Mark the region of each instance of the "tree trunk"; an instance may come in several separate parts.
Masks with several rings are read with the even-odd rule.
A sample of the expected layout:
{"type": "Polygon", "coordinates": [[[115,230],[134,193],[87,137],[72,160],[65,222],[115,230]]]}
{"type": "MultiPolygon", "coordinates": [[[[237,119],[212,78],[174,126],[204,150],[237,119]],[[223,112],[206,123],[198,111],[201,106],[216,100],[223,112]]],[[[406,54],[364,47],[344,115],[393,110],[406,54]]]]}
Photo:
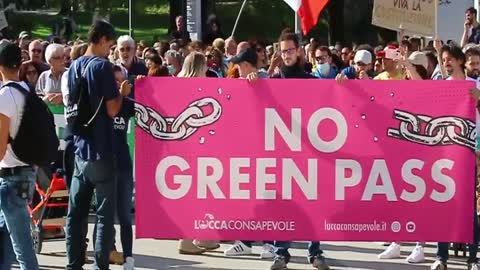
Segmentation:
{"type": "Polygon", "coordinates": [[[344,34],[344,21],[343,23],[344,15],[344,9],[345,5],[344,0],[332,0],[328,6],[329,24],[329,41],[330,45],[335,45],[336,42],[341,42],[343,43],[345,39],[344,34]]]}

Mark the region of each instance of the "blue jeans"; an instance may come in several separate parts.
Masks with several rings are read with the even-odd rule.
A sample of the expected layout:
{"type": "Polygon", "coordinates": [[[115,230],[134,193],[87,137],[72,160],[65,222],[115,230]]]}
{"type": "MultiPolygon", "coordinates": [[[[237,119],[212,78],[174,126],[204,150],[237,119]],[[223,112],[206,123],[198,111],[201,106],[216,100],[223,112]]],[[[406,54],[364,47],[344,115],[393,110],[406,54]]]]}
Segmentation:
{"type": "MultiPolygon", "coordinates": [[[[291,242],[283,241],[275,241],[274,244],[275,248],[275,252],[277,255],[284,256],[285,258],[285,262],[288,263],[291,257],[290,253],[288,251],[291,245],[291,242]]],[[[323,254],[323,252],[320,248],[320,242],[316,241],[310,241],[308,247],[308,253],[307,258],[310,263],[313,263],[314,258],[323,254]]]]}
{"type": "MultiPolygon", "coordinates": [[[[34,249],[30,226],[31,220],[27,207],[28,203],[32,197],[34,190],[34,186],[36,175],[35,171],[31,168],[26,168],[21,170],[18,175],[5,177],[0,177],[0,209],[3,215],[4,220],[8,230],[12,246],[21,270],[34,270],[39,269],[38,263],[34,249]]],[[[4,242],[3,245],[8,244],[4,242]]],[[[11,256],[9,253],[7,256],[11,256]]]]}
{"type": "Polygon", "coordinates": [[[131,165],[123,167],[118,167],[116,171],[117,191],[117,215],[120,226],[120,235],[122,246],[123,254],[124,258],[128,257],[132,257],[133,236],[132,223],[132,217],[131,212],[132,208],[133,186],[134,186],[133,179],[133,166],[131,165]]]}
{"type": "Polygon", "coordinates": [[[69,194],[69,207],[67,216],[66,233],[66,244],[68,261],[67,270],[81,270],[84,263],[85,253],[85,240],[87,231],[88,215],[94,190],[96,194],[97,216],[97,222],[96,224],[98,232],[94,241],[96,243],[94,252],[95,258],[94,269],[109,269],[109,254],[112,248],[114,235],[113,231],[115,202],[115,188],[114,165],[113,160],[84,161],[76,155],[75,160],[75,167],[69,194]]]}
{"type": "Polygon", "coordinates": [[[3,216],[1,212],[0,213],[0,270],[10,270],[11,268],[12,260],[13,262],[15,256],[11,242],[9,233],[6,226],[4,217],[3,216]]]}
{"type": "MultiPolygon", "coordinates": [[[[474,236],[473,243],[469,243],[468,247],[469,251],[469,256],[467,262],[468,263],[477,263],[478,261],[477,256],[479,237],[479,226],[477,214],[475,211],[474,216],[474,236]]],[[[437,252],[437,260],[439,260],[444,263],[447,263],[449,256],[449,243],[438,243],[437,252]]]]}
{"type": "MultiPolygon", "coordinates": [[[[133,166],[126,164],[117,164],[115,169],[116,183],[116,188],[117,192],[116,197],[117,198],[116,203],[117,203],[116,212],[120,226],[120,236],[122,245],[123,255],[125,259],[133,256],[133,244],[132,215],[131,215],[133,192],[133,166]]],[[[97,228],[95,225],[93,236],[94,240],[96,238],[97,228]]]]}

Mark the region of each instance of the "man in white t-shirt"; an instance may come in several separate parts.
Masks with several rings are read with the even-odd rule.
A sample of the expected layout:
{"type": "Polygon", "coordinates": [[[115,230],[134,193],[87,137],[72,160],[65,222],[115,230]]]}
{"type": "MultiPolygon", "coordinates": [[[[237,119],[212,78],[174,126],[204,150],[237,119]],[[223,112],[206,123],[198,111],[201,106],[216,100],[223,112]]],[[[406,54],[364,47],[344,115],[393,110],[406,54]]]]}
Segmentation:
{"type": "MultiPolygon", "coordinates": [[[[38,270],[38,262],[33,247],[33,243],[30,231],[30,216],[27,209],[27,205],[34,190],[35,176],[35,170],[30,166],[20,161],[13,152],[9,142],[9,138],[15,138],[19,128],[22,117],[25,100],[25,96],[17,89],[7,85],[16,84],[30,92],[26,83],[20,82],[19,75],[19,70],[21,63],[21,51],[18,46],[3,39],[0,43],[0,72],[3,78],[4,85],[0,90],[0,210],[10,235],[10,239],[19,264],[22,270],[38,270]]],[[[7,270],[11,262],[3,262],[7,270]]]]}

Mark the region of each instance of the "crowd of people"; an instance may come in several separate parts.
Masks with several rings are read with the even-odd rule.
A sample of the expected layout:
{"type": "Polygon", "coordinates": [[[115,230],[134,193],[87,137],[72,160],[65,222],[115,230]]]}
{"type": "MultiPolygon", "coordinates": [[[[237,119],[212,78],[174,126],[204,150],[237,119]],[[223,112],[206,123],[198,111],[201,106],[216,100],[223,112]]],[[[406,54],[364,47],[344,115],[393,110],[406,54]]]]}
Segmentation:
{"type": "MultiPolygon", "coordinates": [[[[285,29],[277,42],[268,45],[260,41],[238,41],[231,37],[224,39],[215,20],[209,21],[211,29],[205,42],[199,40],[191,41],[182,16],[176,17],[176,28],[171,34],[170,42],[156,42],[151,48],[143,41],[136,41],[130,36],[116,37],[114,27],[106,21],[97,21],[91,27],[87,40],[65,41],[55,38],[49,41],[33,40],[28,32],[21,32],[16,41],[0,41],[0,68],[3,84],[13,81],[38,94],[47,104],[68,106],[80,76],[88,83],[90,108],[97,113],[89,135],[65,133],[64,163],[65,177],[69,193],[69,206],[65,231],[68,262],[67,269],[80,270],[85,262],[87,242],[87,217],[92,194],[95,190],[97,221],[93,242],[96,269],[109,269],[109,263],[121,264],[125,270],[134,269],[132,221],[131,216],[133,188],[133,167],[126,137],[127,126],[112,123],[127,123],[134,113],[133,81],[146,77],[203,77],[245,79],[253,83],[260,79],[335,79],[339,84],[352,80],[480,80],[480,27],[476,19],[477,11],[471,7],[466,13],[463,37],[459,44],[452,42],[445,44],[440,40],[434,40],[426,44],[419,38],[403,36],[397,41],[376,48],[366,44],[351,46],[323,46],[314,37],[303,45],[292,29],[285,29]],[[115,214],[118,217],[123,255],[118,253],[113,242],[115,214]]],[[[30,224],[28,213],[14,219],[10,218],[6,201],[11,200],[0,195],[0,239],[3,252],[0,252],[0,269],[9,269],[14,252],[21,269],[38,270],[38,264],[29,233],[11,229],[14,223],[23,222],[30,224]]],[[[16,90],[9,86],[0,88],[0,116],[9,119],[9,129],[3,133],[13,137],[20,124],[21,114],[12,104],[21,104],[22,97],[12,93],[16,90]]],[[[285,270],[290,259],[290,242],[263,242],[260,258],[273,260],[271,270],[285,270]]],[[[7,142],[0,142],[0,184],[8,183],[11,175],[1,173],[7,169],[27,166],[16,157],[7,142]]],[[[219,242],[181,239],[179,243],[179,253],[197,255],[219,248],[219,242]]],[[[324,270],[329,268],[318,241],[311,241],[308,247],[308,262],[315,268],[324,270]]],[[[251,255],[253,241],[239,240],[223,252],[227,256],[251,255]]],[[[447,266],[449,243],[438,243],[437,259],[430,269],[445,270],[447,266]]],[[[477,270],[478,228],[475,228],[466,269],[477,270]]],[[[400,244],[393,242],[379,255],[379,259],[400,258],[400,244]]],[[[408,263],[425,262],[423,243],[418,243],[407,258],[408,263]]],[[[476,100],[480,98],[480,91],[471,91],[476,100]]],[[[5,127],[0,120],[0,132],[5,127]]],[[[28,203],[28,198],[23,199],[24,206],[28,203]]]]}

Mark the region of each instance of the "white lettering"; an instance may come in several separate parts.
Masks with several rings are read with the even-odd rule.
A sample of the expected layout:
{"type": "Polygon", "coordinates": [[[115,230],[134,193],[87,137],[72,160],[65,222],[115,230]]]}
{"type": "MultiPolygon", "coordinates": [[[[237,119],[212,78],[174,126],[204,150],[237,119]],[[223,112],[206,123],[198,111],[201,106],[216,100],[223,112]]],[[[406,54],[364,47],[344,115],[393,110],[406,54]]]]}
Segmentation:
{"type": "Polygon", "coordinates": [[[404,163],[402,167],[402,171],[401,172],[403,180],[407,183],[415,187],[415,192],[410,192],[406,190],[402,191],[400,198],[408,202],[417,202],[421,200],[424,196],[426,192],[426,184],[424,180],[420,177],[412,173],[414,169],[422,170],[424,165],[423,161],[416,159],[411,159],[404,163]]]}
{"type": "Polygon", "coordinates": [[[207,189],[210,191],[215,199],[225,199],[225,196],[219,187],[217,183],[222,177],[223,173],[223,167],[221,162],[219,159],[206,157],[199,157],[197,163],[198,174],[197,180],[198,184],[197,197],[199,199],[207,199],[207,189]],[[208,168],[212,168],[213,171],[211,175],[208,175],[208,168]]]}
{"type": "Polygon", "coordinates": [[[265,108],[265,151],[275,151],[275,130],[277,130],[279,134],[288,146],[291,151],[297,152],[301,151],[301,109],[295,109],[295,108],[291,110],[291,132],[281,118],[275,108],[265,108]]]}
{"type": "Polygon", "coordinates": [[[309,140],[314,147],[321,152],[327,153],[331,153],[339,150],[345,143],[347,139],[348,131],[348,126],[346,120],[342,114],[338,110],[331,108],[321,108],[312,114],[308,123],[307,131],[309,140]],[[336,124],[337,128],[337,133],[336,137],[332,140],[328,142],[321,139],[318,133],[318,127],[321,122],[326,119],[330,119],[336,124]]]}
{"type": "Polygon", "coordinates": [[[317,173],[317,159],[308,159],[308,181],[305,177],[301,172],[292,159],[283,159],[282,168],[282,200],[292,200],[292,179],[295,179],[300,189],[308,200],[317,200],[317,184],[318,180],[317,173]]]}
{"type": "Polygon", "coordinates": [[[250,199],[250,190],[240,190],[240,183],[249,183],[250,179],[250,174],[246,173],[240,173],[241,168],[250,168],[250,158],[231,158],[230,161],[230,199],[250,199]]]}
{"type": "Polygon", "coordinates": [[[437,161],[433,164],[431,173],[432,175],[432,179],[436,182],[440,184],[445,187],[445,191],[443,193],[433,190],[430,197],[431,199],[437,202],[446,202],[452,199],[456,192],[456,187],[454,179],[442,173],[442,169],[447,169],[451,170],[455,164],[455,162],[451,160],[447,159],[442,159],[437,161]]]}
{"type": "Polygon", "coordinates": [[[359,184],[361,180],[362,176],[362,169],[360,163],[354,160],[348,160],[338,159],[335,163],[335,200],[345,200],[345,187],[353,187],[359,184]],[[352,172],[350,177],[346,177],[346,169],[348,169],[352,172]]]}
{"type": "Polygon", "coordinates": [[[263,199],[267,200],[272,199],[272,200],[276,199],[276,190],[266,190],[266,184],[272,184],[276,182],[276,178],[275,174],[267,174],[266,171],[267,168],[276,168],[276,158],[259,158],[256,162],[256,199],[263,199]]]}
{"type": "Polygon", "coordinates": [[[179,199],[183,197],[187,194],[190,189],[192,182],[192,177],[189,175],[177,175],[173,176],[173,182],[180,186],[176,189],[170,189],[166,182],[166,173],[168,169],[173,166],[179,168],[182,172],[190,168],[189,164],[183,158],[176,156],[168,156],[160,161],[156,169],[156,182],[157,188],[161,195],[168,199],[179,199]]]}
{"type": "Polygon", "coordinates": [[[388,201],[398,201],[392,183],[391,179],[385,160],[382,159],[374,160],[372,168],[369,175],[366,187],[362,196],[362,201],[371,201],[374,194],[382,194],[386,195],[388,201]],[[377,180],[380,178],[382,184],[377,185],[377,180]]]}

